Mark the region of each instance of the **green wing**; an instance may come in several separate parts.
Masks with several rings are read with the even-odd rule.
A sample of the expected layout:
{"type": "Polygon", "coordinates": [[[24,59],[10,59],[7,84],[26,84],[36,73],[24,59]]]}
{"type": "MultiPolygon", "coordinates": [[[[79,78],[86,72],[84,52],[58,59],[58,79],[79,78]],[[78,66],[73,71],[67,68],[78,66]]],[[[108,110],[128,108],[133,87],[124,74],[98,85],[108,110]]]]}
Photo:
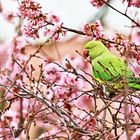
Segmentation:
{"type": "Polygon", "coordinates": [[[134,89],[135,89],[139,90],[140,88],[140,78],[130,77],[131,78],[127,78],[128,86],[134,89]]]}
{"type": "Polygon", "coordinates": [[[93,74],[94,78],[100,82],[108,81],[112,81],[116,79],[118,79],[124,75],[127,75],[125,76],[130,77],[132,74],[132,72],[127,69],[129,68],[127,68],[125,63],[119,58],[115,56],[110,53],[103,53],[103,54],[99,56],[92,60],[93,72],[93,74]]]}

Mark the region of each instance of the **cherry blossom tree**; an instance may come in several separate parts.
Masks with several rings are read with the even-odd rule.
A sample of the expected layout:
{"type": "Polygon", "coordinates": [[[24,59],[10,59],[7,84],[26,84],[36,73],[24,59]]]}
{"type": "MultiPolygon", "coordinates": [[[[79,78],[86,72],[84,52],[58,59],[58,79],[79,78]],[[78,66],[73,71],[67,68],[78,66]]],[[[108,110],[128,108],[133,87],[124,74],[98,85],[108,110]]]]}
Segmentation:
{"type": "Polygon", "coordinates": [[[5,12],[2,0],[0,3],[0,13],[7,21],[15,25],[15,32],[16,32],[11,41],[3,42],[0,45],[0,53],[1,57],[0,62],[0,139],[7,140],[19,139],[20,140],[25,139],[29,140],[33,139],[38,140],[104,140],[120,140],[124,139],[129,140],[140,140],[140,92],[129,89],[127,87],[114,96],[110,97],[104,93],[102,86],[92,77],[92,72],[90,58],[85,58],[85,54],[77,50],[75,45],[75,50],[70,50],[76,53],[78,55],[65,55],[63,58],[58,50],[59,44],[55,46],[56,42],[61,42],[64,37],[67,37],[68,32],[74,33],[82,39],[80,40],[87,40],[79,47],[83,48],[85,42],[89,40],[101,40],[114,54],[114,52],[125,60],[126,64],[131,68],[135,76],[139,78],[140,76],[140,25],[139,16],[140,0],[120,0],[123,5],[127,5],[124,13],[112,6],[110,0],[91,0],[86,2],[102,11],[102,7],[110,8],[131,21],[131,26],[127,27],[132,30],[129,35],[126,36],[119,32],[111,31],[112,32],[111,36],[106,32],[103,24],[102,18],[100,18],[94,22],[81,25],[81,30],[68,28],[64,26],[64,23],[59,16],[52,13],[53,12],[47,13],[42,12],[42,5],[36,0],[16,0],[18,7],[18,12],[5,12]],[[52,47],[57,53],[58,59],[54,59],[51,55],[52,52],[46,53],[45,48],[51,49],[52,47]],[[42,36],[46,39],[37,45],[28,39],[37,40],[42,36]],[[130,9],[136,9],[134,14],[128,11],[130,9]]]}

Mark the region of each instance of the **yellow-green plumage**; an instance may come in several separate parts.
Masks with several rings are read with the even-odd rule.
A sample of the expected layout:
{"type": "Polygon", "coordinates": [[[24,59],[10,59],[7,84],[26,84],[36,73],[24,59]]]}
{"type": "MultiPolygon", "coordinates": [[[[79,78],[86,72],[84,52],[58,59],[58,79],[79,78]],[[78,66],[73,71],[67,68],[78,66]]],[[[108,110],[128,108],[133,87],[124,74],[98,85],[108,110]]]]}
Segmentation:
{"type": "Polygon", "coordinates": [[[106,83],[106,82],[110,83],[113,87],[118,88],[122,88],[122,80],[120,79],[124,78],[126,79],[127,85],[128,87],[136,89],[140,89],[140,78],[134,78],[133,75],[132,71],[130,70],[122,59],[112,54],[106,47],[102,42],[98,41],[90,41],[83,47],[88,50],[92,65],[93,69],[93,76],[98,82],[102,84],[102,83],[106,83]]]}

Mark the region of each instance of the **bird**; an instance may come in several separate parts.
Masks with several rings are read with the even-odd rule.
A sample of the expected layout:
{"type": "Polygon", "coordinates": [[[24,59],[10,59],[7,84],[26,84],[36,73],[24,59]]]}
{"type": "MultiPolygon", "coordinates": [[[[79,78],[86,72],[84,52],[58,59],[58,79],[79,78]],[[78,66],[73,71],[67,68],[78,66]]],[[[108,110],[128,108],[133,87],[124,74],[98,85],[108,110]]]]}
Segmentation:
{"type": "Polygon", "coordinates": [[[100,41],[96,40],[91,40],[84,45],[85,50],[88,51],[88,56],[90,57],[92,68],[92,75],[95,80],[101,85],[104,85],[106,90],[110,97],[112,97],[116,94],[114,93],[120,91],[125,88],[124,87],[125,83],[128,89],[139,90],[140,90],[140,78],[138,78],[134,77],[134,73],[133,73],[125,62],[122,58],[115,55],[111,53],[109,49],[100,41]]]}

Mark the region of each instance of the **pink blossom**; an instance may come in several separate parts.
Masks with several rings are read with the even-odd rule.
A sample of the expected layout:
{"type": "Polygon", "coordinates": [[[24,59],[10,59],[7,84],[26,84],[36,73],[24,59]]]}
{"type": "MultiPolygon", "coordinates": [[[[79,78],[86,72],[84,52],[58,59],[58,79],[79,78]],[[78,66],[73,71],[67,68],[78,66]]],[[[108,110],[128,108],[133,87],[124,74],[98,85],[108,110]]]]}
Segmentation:
{"type": "Polygon", "coordinates": [[[131,140],[139,140],[140,138],[140,128],[136,129],[136,130],[133,134],[131,138],[131,140]]]}
{"type": "MultiPolygon", "coordinates": [[[[130,41],[127,39],[122,35],[118,33],[116,33],[114,37],[113,35],[112,41],[116,43],[112,44],[111,43],[111,47],[115,47],[119,54],[119,55],[123,56],[127,55],[126,54],[127,49],[125,49],[129,47],[127,46],[131,47],[130,41]]],[[[129,54],[129,58],[130,58],[133,56],[129,54]]],[[[130,51],[129,53],[131,53],[130,51]]]]}
{"type": "MultiPolygon", "coordinates": [[[[82,96],[76,101],[75,100],[76,105],[80,108],[82,108],[86,110],[89,110],[90,111],[94,109],[93,101],[94,102],[88,95],[84,95],[82,96]]],[[[90,127],[90,126],[89,125],[89,127],[90,127]]]]}
{"type": "Polygon", "coordinates": [[[25,64],[23,63],[27,60],[27,56],[25,54],[25,48],[27,44],[27,42],[23,39],[25,38],[18,37],[14,37],[12,41],[11,41],[6,45],[10,46],[9,49],[10,54],[10,58],[7,64],[7,67],[10,71],[13,70],[14,64],[12,56],[13,57],[18,61],[22,63],[20,64],[25,64]]]}
{"type": "Polygon", "coordinates": [[[74,66],[77,68],[75,69],[81,69],[86,71],[87,70],[88,71],[89,70],[88,63],[84,60],[86,59],[82,59],[84,58],[80,56],[76,57],[73,58],[71,63],[75,65],[74,66]]]}
{"type": "Polygon", "coordinates": [[[140,64],[135,60],[129,65],[130,67],[130,68],[137,78],[138,77],[140,76],[140,64]]]}
{"type": "Polygon", "coordinates": [[[23,18],[29,18],[27,19],[33,18],[40,15],[41,11],[41,7],[42,8],[39,3],[38,3],[33,0],[22,0],[20,5],[19,6],[19,13],[18,14],[23,18]]]}
{"type": "Polygon", "coordinates": [[[0,64],[0,68],[1,68],[5,65],[9,58],[9,54],[10,55],[8,51],[8,47],[2,46],[1,44],[0,49],[0,57],[1,55],[0,64]]]}
{"type": "Polygon", "coordinates": [[[53,83],[57,82],[59,80],[60,80],[61,73],[60,75],[61,68],[59,68],[56,64],[52,63],[48,63],[50,64],[46,64],[45,67],[45,71],[44,71],[46,79],[50,82],[53,83]]]}
{"type": "Polygon", "coordinates": [[[102,31],[103,29],[101,24],[99,20],[98,20],[94,23],[89,24],[91,23],[89,23],[85,24],[83,28],[83,32],[87,35],[86,36],[92,39],[98,39],[103,36],[103,32],[102,31]]]}
{"type": "Polygon", "coordinates": [[[13,39],[14,42],[13,43],[15,42],[16,44],[16,50],[17,48],[19,52],[26,47],[27,43],[25,39],[23,37],[19,36],[18,36],[14,38],[13,39]]]}
{"type": "Polygon", "coordinates": [[[130,6],[138,7],[139,9],[140,5],[140,1],[138,0],[123,0],[123,3],[125,1],[129,3],[129,7],[130,6]]]}
{"type": "Polygon", "coordinates": [[[21,32],[28,37],[30,37],[34,39],[39,38],[39,31],[38,33],[39,29],[38,26],[33,26],[32,23],[28,23],[28,24],[21,27],[21,32]]]}
{"type": "MultiPolygon", "coordinates": [[[[40,110],[42,106],[41,105],[41,104],[34,99],[30,99],[30,100],[24,98],[21,100],[17,98],[18,99],[12,100],[12,101],[9,109],[2,113],[1,117],[0,128],[0,137],[2,137],[7,140],[12,139],[13,136],[11,131],[15,132],[17,130],[21,129],[23,127],[23,128],[26,127],[26,123],[28,122],[28,116],[31,110],[32,112],[32,110],[36,111],[40,110]],[[23,126],[21,126],[20,125],[21,122],[23,126]],[[20,119],[25,118],[22,120],[20,119]],[[35,109],[34,107],[35,105],[35,109]]],[[[23,137],[23,134],[20,134],[19,138],[23,137]]],[[[38,114],[37,116],[39,116],[38,114]]],[[[16,136],[16,133],[15,134],[16,136]]],[[[25,136],[24,137],[25,139],[25,136]]]]}
{"type": "Polygon", "coordinates": [[[104,135],[105,140],[115,140],[116,139],[114,135],[114,134],[111,133],[107,131],[106,133],[105,131],[105,137],[104,135]]]}
{"type": "Polygon", "coordinates": [[[18,114],[20,113],[15,110],[12,110],[10,107],[10,109],[6,111],[1,115],[0,130],[0,137],[6,140],[11,139],[12,139],[13,135],[12,137],[11,130],[13,131],[17,129],[18,127],[19,119],[18,114]]]}
{"type": "MultiPolygon", "coordinates": [[[[132,30],[131,37],[133,42],[138,45],[140,44],[140,29],[139,28],[135,28],[132,30]]],[[[140,49],[140,46],[139,47],[140,49]]]]}
{"type": "MultiPolygon", "coordinates": [[[[125,108],[126,110],[125,106],[126,107],[124,103],[122,107],[120,110],[121,113],[125,115],[127,115],[127,116],[129,119],[129,123],[136,123],[140,121],[140,116],[139,118],[140,114],[140,106],[139,108],[140,99],[138,97],[132,97],[130,96],[128,100],[130,103],[129,105],[128,103],[128,107],[127,105],[128,109],[127,114],[125,114],[125,108]]],[[[136,129],[136,125],[131,125],[130,124],[129,129],[135,130],[136,129]]],[[[138,92],[137,96],[140,94],[138,92]]],[[[124,117],[125,119],[125,116],[124,117]]]]}
{"type": "Polygon", "coordinates": [[[121,46],[124,46],[122,47],[127,46],[129,45],[129,40],[125,39],[124,36],[120,35],[122,34],[116,33],[114,37],[112,39],[115,43],[116,44],[118,45],[121,44],[121,46]]]}
{"type": "Polygon", "coordinates": [[[28,37],[30,37],[34,39],[39,38],[39,32],[42,31],[43,31],[45,36],[51,37],[55,40],[58,40],[60,36],[60,35],[65,36],[66,32],[66,31],[61,28],[62,27],[62,23],[58,25],[59,21],[60,23],[60,18],[56,15],[51,12],[49,13],[43,13],[41,10],[42,7],[41,7],[39,3],[35,2],[32,0],[22,0],[22,1],[19,8],[19,13],[18,13],[25,22],[23,26],[21,28],[22,33],[28,37]],[[53,27],[53,28],[50,27],[54,26],[53,27]]]}
{"type": "Polygon", "coordinates": [[[90,2],[93,6],[98,8],[103,6],[105,3],[106,2],[109,0],[90,0],[90,2]]]}
{"type": "Polygon", "coordinates": [[[63,73],[62,71],[61,75],[60,80],[56,82],[54,87],[52,87],[52,90],[55,96],[56,96],[60,99],[70,99],[76,97],[80,91],[81,90],[82,90],[84,86],[83,82],[84,81],[80,79],[76,79],[78,78],[74,75],[70,73],[66,72],[63,73]]]}
{"type": "Polygon", "coordinates": [[[140,0],[132,0],[131,2],[130,0],[130,5],[136,7],[140,8],[140,0]]]}
{"type": "Polygon", "coordinates": [[[12,22],[15,16],[13,12],[11,12],[5,11],[3,14],[4,18],[9,22],[12,22]]]}
{"type": "MultiPolygon", "coordinates": [[[[74,74],[70,72],[65,71],[62,67],[61,69],[57,64],[51,63],[49,63],[45,65],[45,72],[44,72],[46,80],[50,83],[53,84],[51,89],[49,91],[48,95],[51,96],[52,96],[53,93],[57,98],[61,99],[65,99],[72,98],[76,97],[85,86],[84,80],[81,78],[79,78],[74,74]]],[[[81,73],[78,66],[76,60],[74,63],[74,60],[72,64],[74,65],[73,67],[77,68],[77,71],[78,73],[82,74],[84,73],[81,73]]],[[[64,61],[64,68],[68,66],[66,65],[65,64],[66,62],[64,61]]],[[[71,62],[72,62],[72,60],[68,60],[71,62]]],[[[71,72],[71,69],[70,70],[71,72]]]]}
{"type": "Polygon", "coordinates": [[[51,12],[49,13],[47,13],[47,21],[53,23],[59,23],[60,21],[60,17],[56,15],[51,12]]]}
{"type": "Polygon", "coordinates": [[[44,35],[47,36],[51,37],[53,40],[59,40],[61,36],[66,36],[66,32],[67,34],[66,29],[65,31],[62,27],[63,23],[59,24],[61,25],[57,24],[53,24],[55,25],[51,28],[48,27],[44,29],[44,35]]]}
{"type": "Polygon", "coordinates": [[[16,128],[19,126],[17,126],[19,121],[18,116],[18,112],[10,109],[11,110],[7,110],[1,117],[1,121],[5,121],[9,124],[7,125],[12,125],[10,126],[16,128]]]}
{"type": "MultiPolygon", "coordinates": [[[[0,83],[8,86],[10,84],[9,80],[14,81],[16,80],[16,84],[20,86],[23,86],[23,82],[26,78],[27,75],[26,75],[25,71],[27,72],[30,71],[28,64],[26,67],[24,72],[23,70],[22,72],[22,68],[27,60],[27,55],[26,57],[24,48],[25,50],[26,43],[24,39],[19,37],[16,37],[6,45],[10,47],[5,48],[5,50],[6,51],[2,52],[1,56],[3,56],[1,60],[1,61],[3,64],[4,62],[4,67],[2,67],[0,74],[0,83]],[[3,59],[5,59],[5,61],[4,61],[3,59]]],[[[11,94],[8,94],[9,97],[11,97],[11,94]]]]}

